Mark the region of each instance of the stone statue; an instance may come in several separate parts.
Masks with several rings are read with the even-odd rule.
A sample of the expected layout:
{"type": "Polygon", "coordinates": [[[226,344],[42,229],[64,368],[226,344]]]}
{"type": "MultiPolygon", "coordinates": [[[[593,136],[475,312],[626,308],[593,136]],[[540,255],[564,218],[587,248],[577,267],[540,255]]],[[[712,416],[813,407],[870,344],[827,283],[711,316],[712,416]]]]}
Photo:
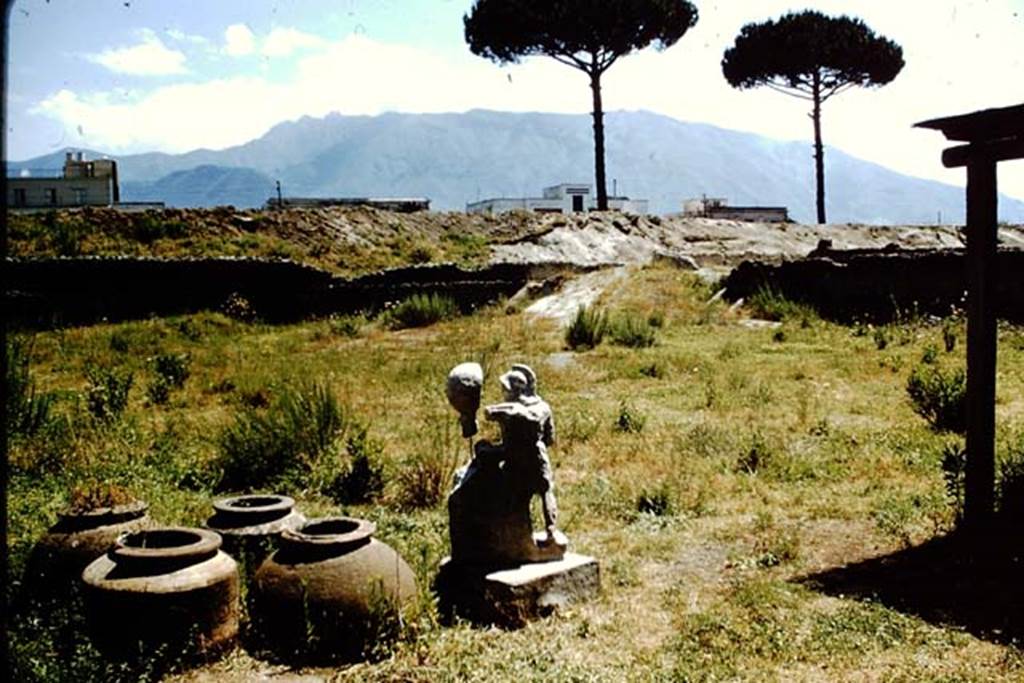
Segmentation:
{"type": "MultiPolygon", "coordinates": [[[[526,365],[515,365],[499,379],[504,393],[504,402],[484,407],[485,419],[498,423],[501,433],[501,442],[480,441],[473,448],[473,459],[460,475],[448,501],[453,562],[495,566],[502,566],[562,559],[568,540],[557,529],[557,506],[547,448],[555,439],[551,408],[536,392],[536,374],[526,365]],[[534,534],[530,517],[530,502],[535,494],[541,497],[545,531],[534,534]]],[[[472,400],[450,400],[453,392],[449,389],[450,401],[459,411],[464,435],[475,433],[475,415],[468,417],[465,406],[472,406],[472,400]]],[[[451,375],[468,376],[463,364],[455,368],[449,376],[449,388],[453,384],[451,375]]]]}

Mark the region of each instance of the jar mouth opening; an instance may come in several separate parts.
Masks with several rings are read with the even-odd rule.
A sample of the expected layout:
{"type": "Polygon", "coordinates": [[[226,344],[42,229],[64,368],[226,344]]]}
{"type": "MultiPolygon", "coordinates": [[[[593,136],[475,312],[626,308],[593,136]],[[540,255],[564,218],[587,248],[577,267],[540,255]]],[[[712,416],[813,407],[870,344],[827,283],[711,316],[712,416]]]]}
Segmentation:
{"type": "Polygon", "coordinates": [[[375,524],[367,520],[345,517],[328,517],[310,520],[293,530],[285,530],[282,535],[286,540],[301,544],[326,545],[347,544],[369,539],[376,530],[375,524]]]}
{"type": "Polygon", "coordinates": [[[273,494],[249,494],[216,500],[213,504],[214,509],[219,512],[230,513],[261,513],[290,511],[293,507],[295,502],[291,497],[273,494]]]}
{"type": "Polygon", "coordinates": [[[118,539],[113,550],[114,555],[122,559],[140,560],[145,559],[166,559],[207,556],[214,553],[220,548],[222,541],[218,534],[203,529],[179,527],[165,527],[136,531],[124,534],[118,539]]]}

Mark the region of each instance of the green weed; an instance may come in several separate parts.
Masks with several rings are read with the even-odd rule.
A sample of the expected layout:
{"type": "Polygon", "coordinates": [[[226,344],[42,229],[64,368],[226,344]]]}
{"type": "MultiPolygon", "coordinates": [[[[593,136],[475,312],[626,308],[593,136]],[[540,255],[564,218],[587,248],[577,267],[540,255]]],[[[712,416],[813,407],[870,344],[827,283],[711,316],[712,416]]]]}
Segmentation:
{"type": "Polygon", "coordinates": [[[259,489],[279,489],[290,491],[301,487],[303,478],[309,474],[318,460],[329,453],[336,439],[343,435],[350,425],[351,417],[326,385],[311,382],[297,387],[283,386],[268,408],[242,407],[233,420],[219,435],[220,453],[214,464],[221,473],[217,487],[220,491],[249,491],[259,489]]]}
{"type": "Polygon", "coordinates": [[[4,392],[6,422],[5,427],[8,436],[20,435],[33,436],[48,422],[54,398],[52,394],[38,392],[31,370],[31,343],[22,338],[11,337],[6,340],[5,349],[5,375],[4,392]]]}
{"type": "Polygon", "coordinates": [[[384,316],[385,322],[391,329],[422,327],[455,317],[458,313],[458,307],[450,297],[435,293],[422,294],[417,293],[399,303],[393,308],[388,310],[384,316]]]}
{"type": "Polygon", "coordinates": [[[927,420],[934,430],[962,433],[966,430],[966,374],[962,368],[947,373],[934,366],[919,365],[913,369],[907,381],[906,390],[916,412],[927,420]]]}
{"type": "Polygon", "coordinates": [[[568,348],[575,350],[585,350],[594,348],[599,345],[608,331],[609,323],[607,314],[602,310],[595,307],[581,306],[567,329],[565,335],[565,341],[568,348]]]}

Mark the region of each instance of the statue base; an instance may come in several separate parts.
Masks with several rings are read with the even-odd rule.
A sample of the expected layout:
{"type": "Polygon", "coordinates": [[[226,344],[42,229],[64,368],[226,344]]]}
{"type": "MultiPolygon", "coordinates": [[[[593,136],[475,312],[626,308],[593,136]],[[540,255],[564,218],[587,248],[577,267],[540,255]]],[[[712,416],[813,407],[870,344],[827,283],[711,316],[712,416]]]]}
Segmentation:
{"type": "Polygon", "coordinates": [[[531,620],[543,617],[566,605],[587,599],[598,594],[600,587],[599,564],[595,558],[566,552],[563,558],[555,561],[526,563],[510,567],[497,568],[456,562],[449,558],[442,560],[435,584],[442,616],[448,620],[456,616],[481,624],[494,624],[508,628],[519,628],[531,620]]]}

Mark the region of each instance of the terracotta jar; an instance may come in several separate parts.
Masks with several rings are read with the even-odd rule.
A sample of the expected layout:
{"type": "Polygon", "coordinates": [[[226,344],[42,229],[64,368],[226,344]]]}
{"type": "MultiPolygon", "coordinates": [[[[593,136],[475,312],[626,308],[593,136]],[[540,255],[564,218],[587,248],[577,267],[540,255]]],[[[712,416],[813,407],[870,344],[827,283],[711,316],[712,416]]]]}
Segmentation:
{"type": "Polygon", "coordinates": [[[120,538],[109,552],[92,562],[83,572],[86,615],[90,636],[99,649],[110,656],[127,657],[160,651],[175,655],[209,657],[222,652],[235,643],[239,627],[239,578],[236,562],[220,549],[221,537],[205,528],[160,527],[126,534],[120,538]]]}
{"type": "Polygon", "coordinates": [[[59,514],[58,522],[36,543],[27,562],[24,580],[26,595],[31,600],[47,598],[64,598],[77,590],[82,572],[88,564],[106,552],[122,534],[143,529],[154,525],[147,513],[148,503],[136,501],[131,503],[81,512],[66,511],[59,514]]]}
{"type": "Polygon", "coordinates": [[[295,500],[287,496],[271,494],[253,494],[220,499],[213,503],[215,514],[206,521],[206,527],[222,535],[224,551],[255,565],[250,568],[255,571],[259,563],[277,547],[280,536],[284,530],[298,528],[306,519],[294,509],[295,500]]]}
{"type": "Polygon", "coordinates": [[[369,521],[343,517],[312,519],[296,530],[282,532],[281,548],[265,561],[256,573],[253,591],[256,628],[267,647],[283,657],[306,656],[323,659],[358,659],[365,653],[372,635],[397,623],[398,610],[415,598],[417,591],[414,575],[407,563],[389,546],[373,538],[375,525],[369,521]]]}

